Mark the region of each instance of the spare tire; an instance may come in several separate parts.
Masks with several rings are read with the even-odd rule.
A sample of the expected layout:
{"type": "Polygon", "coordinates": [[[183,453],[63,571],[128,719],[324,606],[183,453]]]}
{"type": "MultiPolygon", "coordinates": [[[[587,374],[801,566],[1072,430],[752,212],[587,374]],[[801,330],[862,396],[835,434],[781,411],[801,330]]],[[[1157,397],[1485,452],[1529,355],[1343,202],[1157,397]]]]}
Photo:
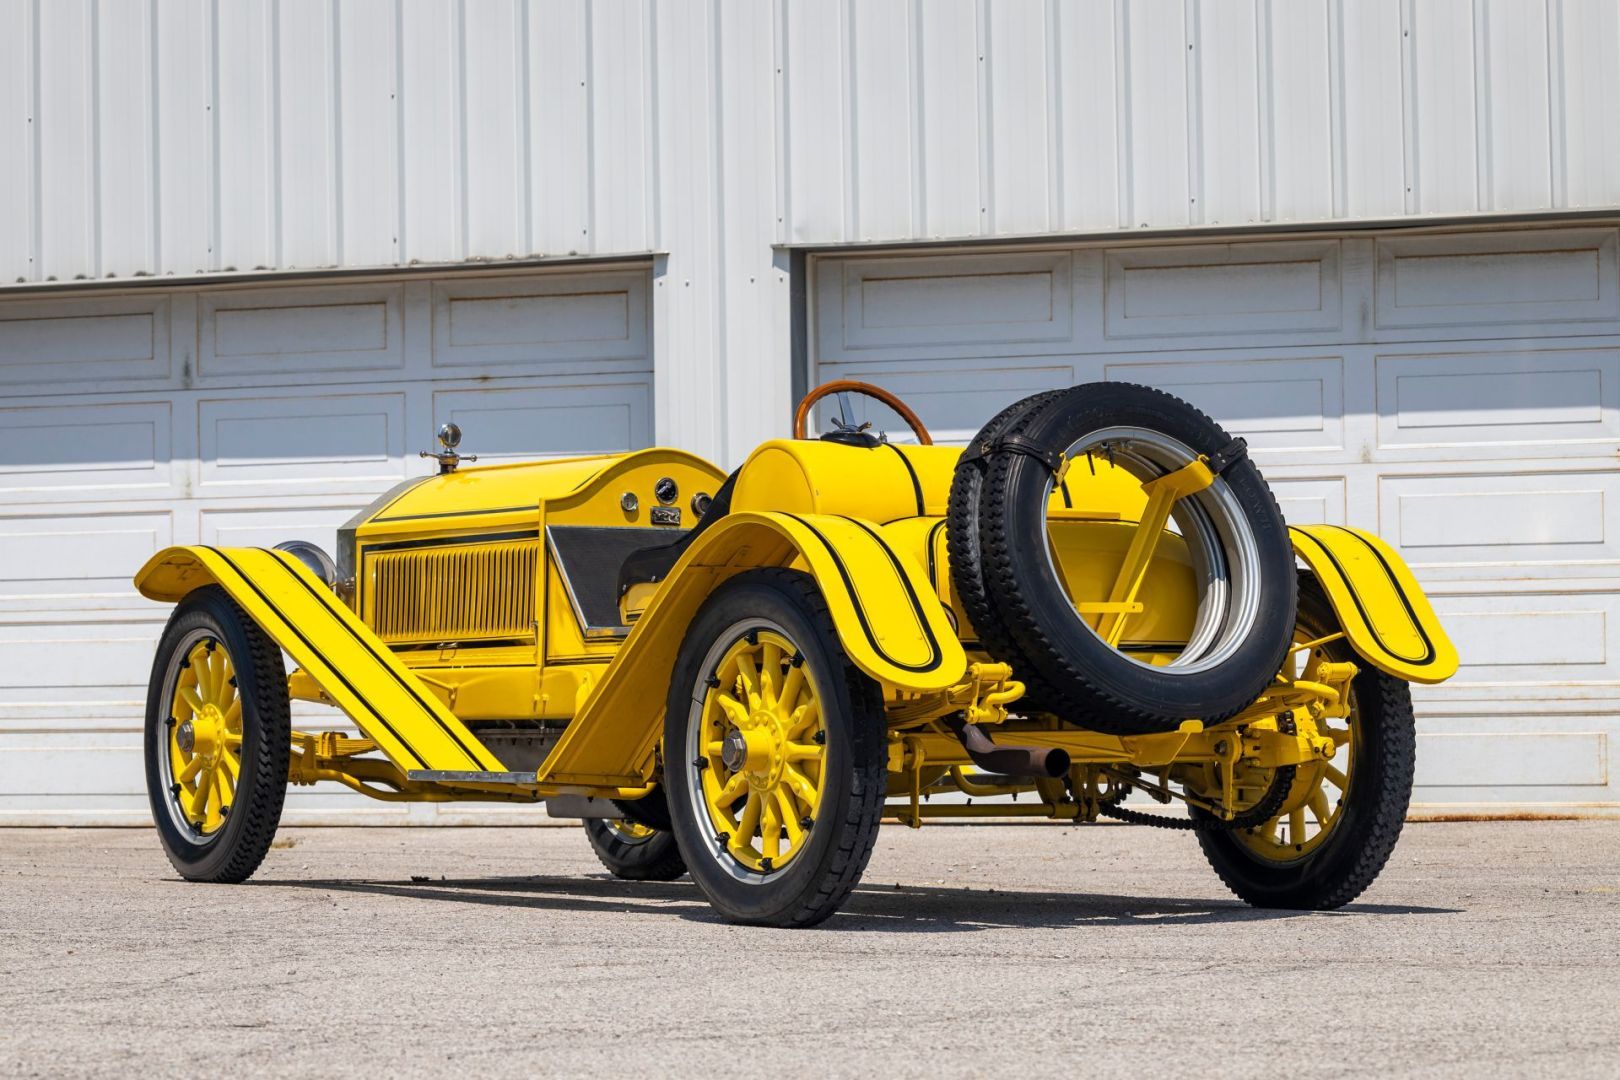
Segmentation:
{"type": "Polygon", "coordinates": [[[981,547],[978,542],[981,499],[988,459],[983,456],[986,446],[1028,412],[1067,392],[1055,389],[1018,400],[992,417],[966,446],[954,476],[948,503],[946,537],[951,577],[964,614],[971,623],[979,645],[994,658],[1012,665],[1027,688],[1019,707],[1037,711],[1050,711],[1060,706],[1061,698],[1043,684],[1017,647],[990,600],[984,572],[981,547]]]}
{"type": "Polygon", "coordinates": [[[960,565],[978,569],[989,624],[999,628],[1006,640],[984,643],[992,655],[1031,675],[1033,684],[1061,698],[1060,716],[1082,726],[1119,735],[1173,730],[1186,718],[1219,723],[1251,704],[1272,680],[1290,646],[1297,600],[1294,559],[1285,524],[1268,485],[1236,440],[1189,403],[1157,390],[1122,382],[1079,385],[1016,413],[957,467],[983,473],[978,483],[953,486],[951,522],[973,520],[977,530],[954,539],[977,547],[960,565]],[[1156,666],[1108,644],[1076,611],[1055,566],[1047,540],[1046,513],[1058,461],[1098,452],[1145,482],[1206,458],[1218,474],[1211,486],[1177,501],[1171,516],[1186,543],[1198,588],[1198,607],[1187,645],[1176,658],[1156,666]],[[977,511],[956,506],[977,488],[977,511]]]}

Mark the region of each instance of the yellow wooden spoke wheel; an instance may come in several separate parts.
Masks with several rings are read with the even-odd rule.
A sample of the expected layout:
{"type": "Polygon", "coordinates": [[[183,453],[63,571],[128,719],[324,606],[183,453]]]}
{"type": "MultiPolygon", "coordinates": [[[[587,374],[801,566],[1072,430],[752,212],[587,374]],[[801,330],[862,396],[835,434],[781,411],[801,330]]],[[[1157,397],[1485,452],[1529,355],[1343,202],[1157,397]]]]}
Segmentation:
{"type": "MultiPolygon", "coordinates": [[[[1288,863],[1308,856],[1322,844],[1341,820],[1355,765],[1356,740],[1360,721],[1355,711],[1354,694],[1352,689],[1350,719],[1328,718],[1317,723],[1318,731],[1333,738],[1337,752],[1332,760],[1299,766],[1282,810],[1265,824],[1235,831],[1235,839],[1258,858],[1277,863],[1288,863]]],[[[1255,770],[1264,775],[1255,786],[1254,798],[1262,796],[1269,788],[1270,770],[1255,770]]]]}
{"type": "MultiPolygon", "coordinates": [[[[1298,766],[1276,816],[1253,828],[1200,830],[1199,843],[1219,876],[1241,899],[1261,907],[1332,909],[1355,899],[1377,876],[1397,841],[1409,801],[1415,764],[1415,728],[1408,685],[1360,660],[1338,634],[1340,629],[1328,601],[1313,576],[1301,576],[1295,644],[1317,643],[1294,654],[1297,667],[1284,672],[1310,680],[1319,663],[1355,663],[1359,671],[1349,686],[1347,717],[1318,719],[1317,730],[1335,740],[1333,759],[1298,766]]],[[[1253,805],[1271,788],[1272,772],[1258,769],[1238,778],[1238,806],[1253,805]]]]}
{"type": "Polygon", "coordinates": [[[826,919],[857,884],[876,838],[886,786],[887,748],[881,688],[851,663],[841,647],[822,596],[810,575],[784,568],[746,571],[717,589],[690,624],[678,658],[666,708],[663,777],[674,832],[690,874],[716,909],[734,921],[773,926],[805,926],[826,919]]]}
{"type": "Polygon", "coordinates": [[[733,858],[750,869],[765,872],[783,868],[801,852],[821,804],[826,742],[816,688],[806,676],[802,654],[780,632],[758,630],[733,643],[722,657],[703,700],[700,732],[701,790],[709,821],[733,858]]]}
{"type": "Polygon", "coordinates": [[[636,881],[671,881],[680,877],[687,871],[674,836],[671,832],[626,817],[614,819],[593,818],[583,821],[586,834],[600,862],[615,878],[636,881]]]}
{"type": "Polygon", "coordinates": [[[176,609],[160,641],[148,693],[145,744],[147,786],[158,834],[173,866],[190,881],[238,882],[250,875],[268,851],[278,825],[286,788],[290,747],[289,696],[280,650],[223,590],[210,586],[193,591],[176,609]]]}
{"type": "Polygon", "coordinates": [[[170,793],[186,822],[202,836],[216,832],[229,816],[241,772],[242,734],[242,704],[237,685],[236,670],[228,651],[214,638],[202,633],[188,648],[173,677],[167,720],[170,793]]]}

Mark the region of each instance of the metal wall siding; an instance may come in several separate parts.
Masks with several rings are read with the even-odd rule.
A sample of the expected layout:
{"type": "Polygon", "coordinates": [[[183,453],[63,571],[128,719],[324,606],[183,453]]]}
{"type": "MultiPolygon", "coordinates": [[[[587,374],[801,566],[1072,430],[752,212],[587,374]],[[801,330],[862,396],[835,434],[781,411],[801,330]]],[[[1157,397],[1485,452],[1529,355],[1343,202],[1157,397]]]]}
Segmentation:
{"type": "Polygon", "coordinates": [[[778,0],[772,5],[621,3],[602,0],[312,0],[0,1],[0,138],[8,154],[0,204],[0,272],[7,283],[268,268],[284,270],[668,249],[667,215],[715,214],[716,189],[683,186],[689,153],[758,155],[764,199],[747,203],[773,241],[824,243],[1029,234],[1039,232],[1613,206],[1620,194],[1620,11],[1611,0],[1112,0],[778,0]],[[734,45],[748,73],[771,76],[770,93],[733,109],[724,69],[734,45]],[[669,116],[701,82],[700,116],[669,116]],[[672,182],[690,197],[673,203],[661,187],[672,182]]]}

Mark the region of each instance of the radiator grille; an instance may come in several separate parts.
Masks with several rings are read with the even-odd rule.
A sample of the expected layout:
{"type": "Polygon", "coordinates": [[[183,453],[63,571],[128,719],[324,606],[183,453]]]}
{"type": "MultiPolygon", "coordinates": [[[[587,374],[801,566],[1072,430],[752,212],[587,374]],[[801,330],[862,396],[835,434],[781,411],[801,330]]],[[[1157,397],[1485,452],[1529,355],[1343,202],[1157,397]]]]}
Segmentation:
{"type": "Polygon", "coordinates": [[[369,557],[373,588],[372,627],[385,642],[454,641],[482,638],[532,636],[535,617],[536,562],[540,541],[529,540],[379,553],[369,557]]]}

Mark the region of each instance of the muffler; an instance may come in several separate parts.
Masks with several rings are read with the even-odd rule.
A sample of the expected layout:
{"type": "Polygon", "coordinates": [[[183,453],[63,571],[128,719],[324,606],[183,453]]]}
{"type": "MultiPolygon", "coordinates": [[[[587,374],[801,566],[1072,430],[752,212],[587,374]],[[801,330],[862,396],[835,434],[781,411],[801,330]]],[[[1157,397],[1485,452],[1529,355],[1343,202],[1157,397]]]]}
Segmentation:
{"type": "Polygon", "coordinates": [[[1038,747],[996,744],[981,727],[967,722],[958,714],[945,719],[946,725],[958,739],[975,765],[985,772],[1023,778],[1058,778],[1066,775],[1071,767],[1070,755],[1061,748],[1038,747]]]}

